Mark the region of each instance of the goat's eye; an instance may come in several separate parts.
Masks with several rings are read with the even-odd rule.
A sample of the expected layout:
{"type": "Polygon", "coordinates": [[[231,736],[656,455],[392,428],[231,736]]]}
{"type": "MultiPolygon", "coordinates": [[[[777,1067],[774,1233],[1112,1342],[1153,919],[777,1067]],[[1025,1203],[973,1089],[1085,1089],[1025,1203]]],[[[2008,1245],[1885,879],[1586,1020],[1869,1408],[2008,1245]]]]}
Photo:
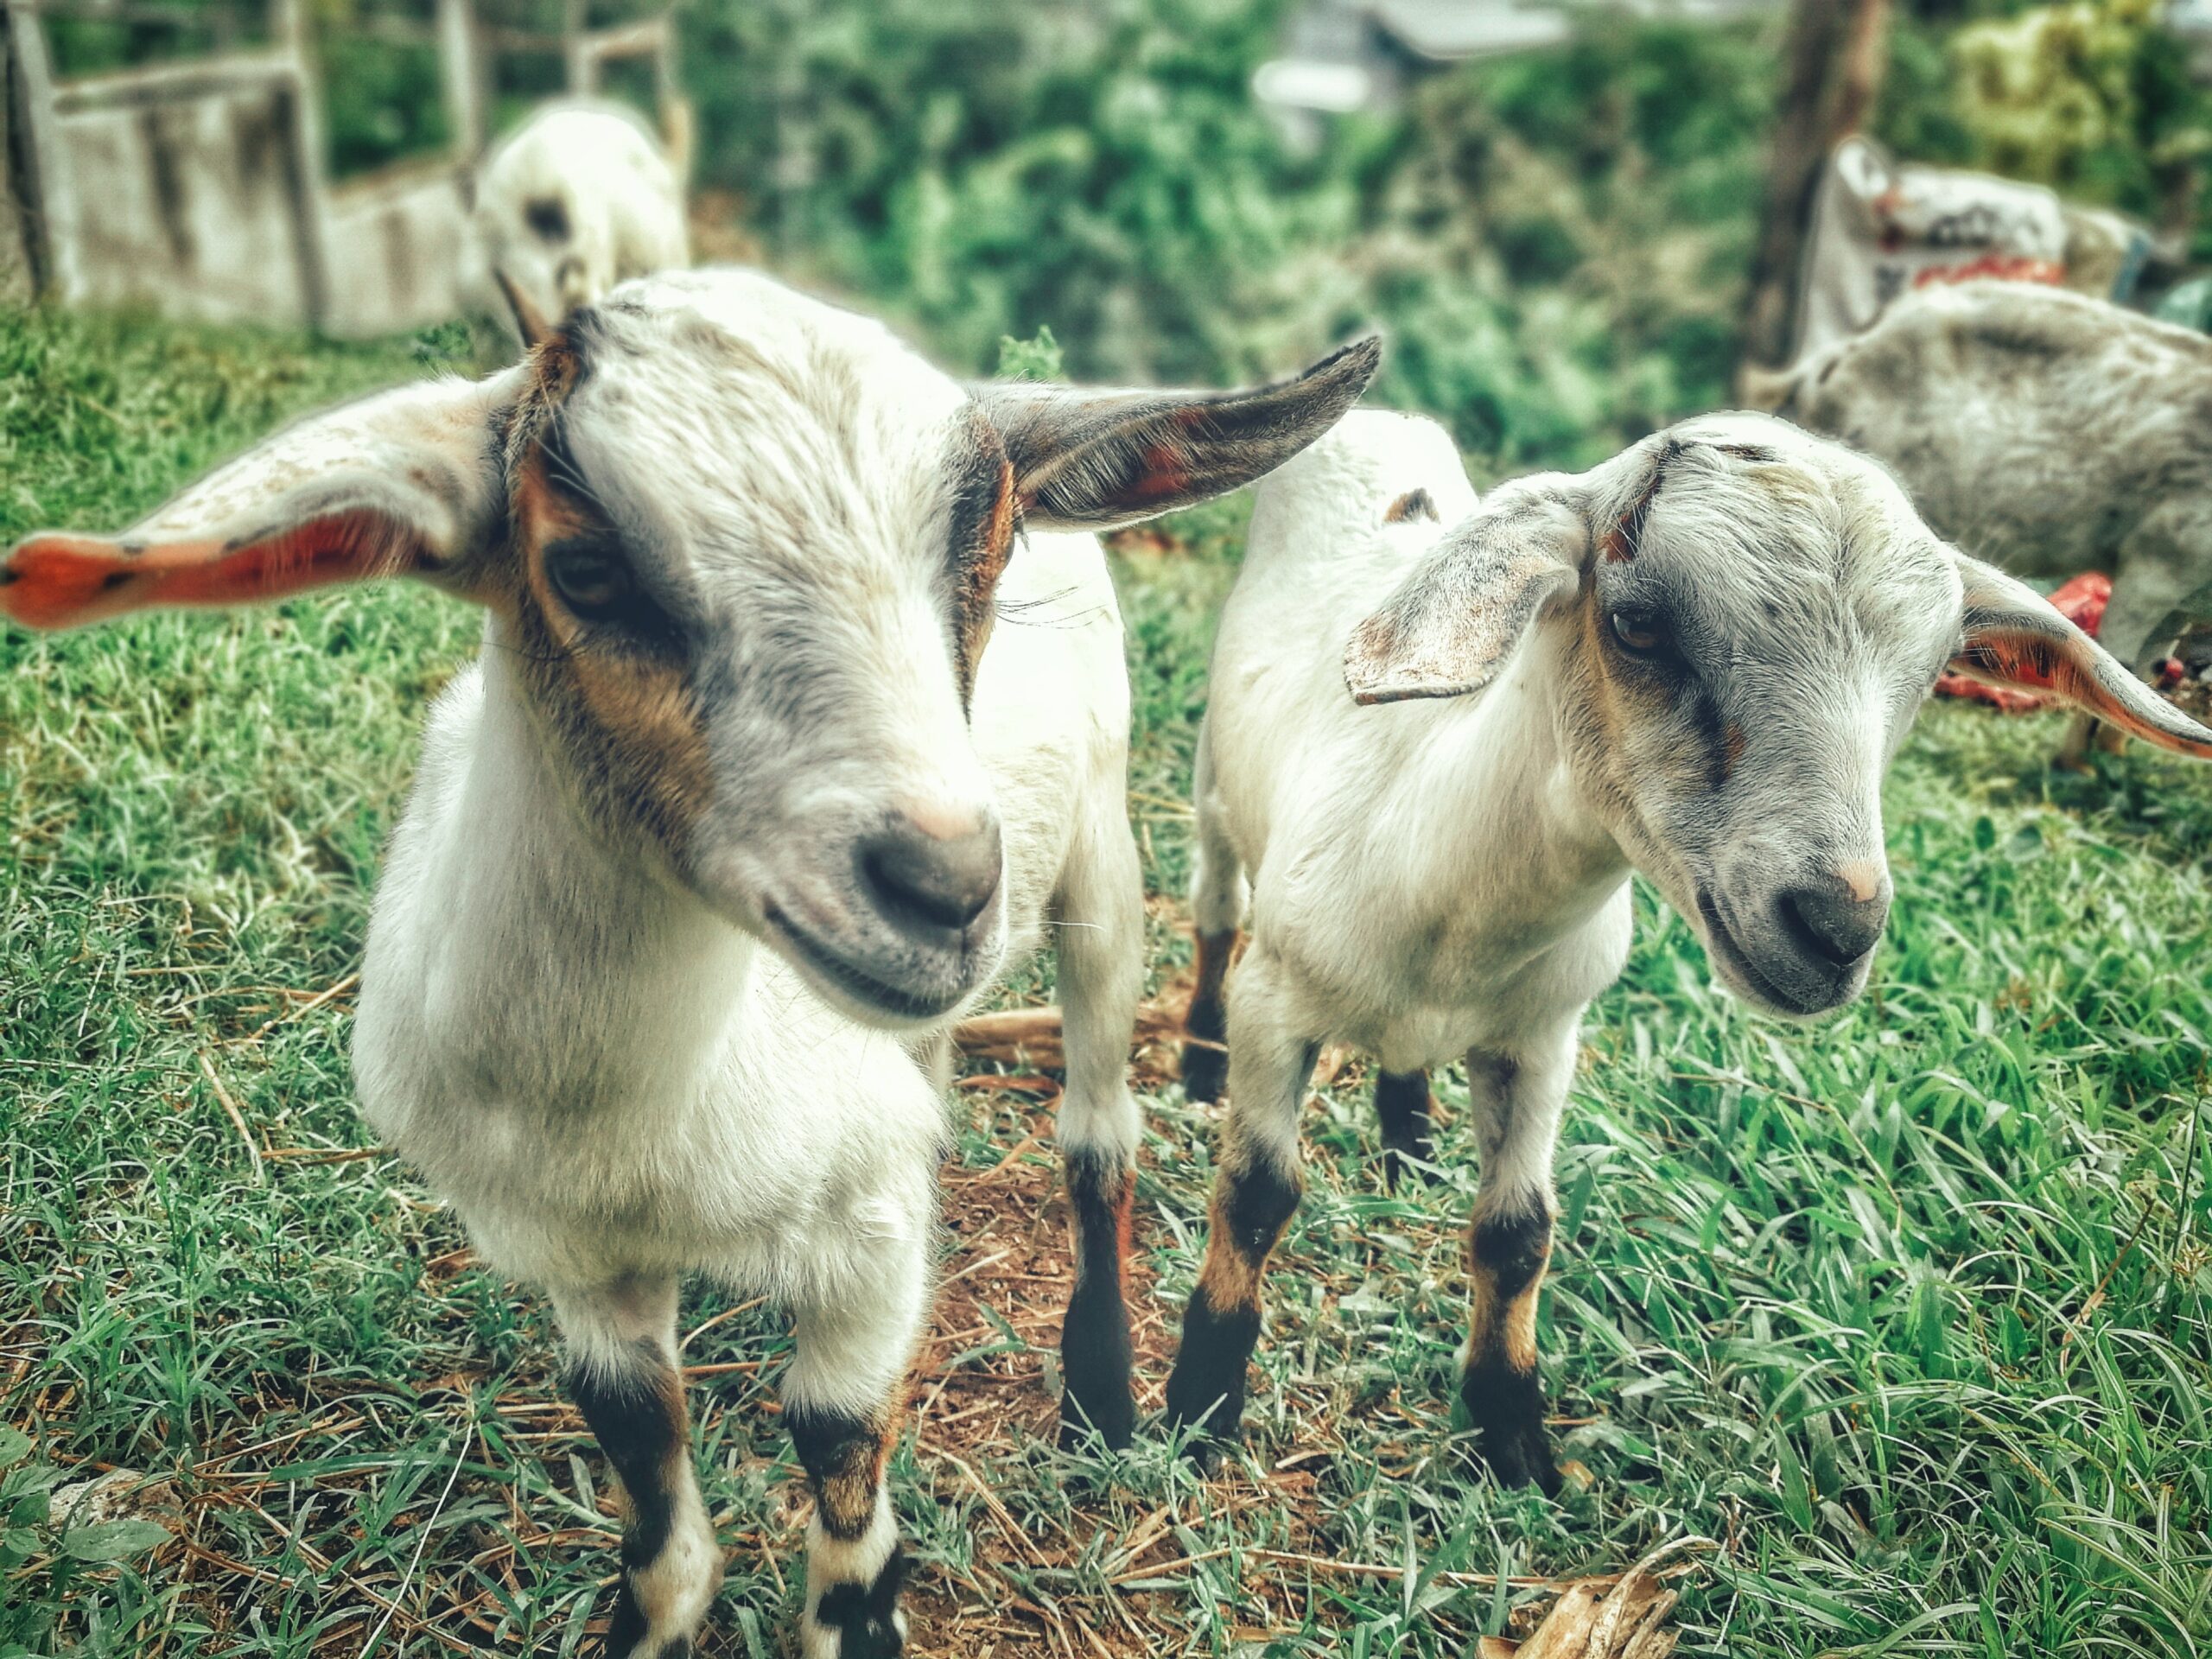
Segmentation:
{"type": "Polygon", "coordinates": [[[543,563],[547,581],[565,607],[584,621],[601,621],[613,619],[628,609],[635,590],[632,571],[619,553],[601,541],[579,541],[555,543],[545,550],[543,563]]]}
{"type": "Polygon", "coordinates": [[[1669,648],[1671,637],[1662,620],[1651,612],[1624,609],[1611,612],[1610,620],[1613,634],[1622,648],[1635,656],[1651,657],[1663,654],[1669,648]]]}

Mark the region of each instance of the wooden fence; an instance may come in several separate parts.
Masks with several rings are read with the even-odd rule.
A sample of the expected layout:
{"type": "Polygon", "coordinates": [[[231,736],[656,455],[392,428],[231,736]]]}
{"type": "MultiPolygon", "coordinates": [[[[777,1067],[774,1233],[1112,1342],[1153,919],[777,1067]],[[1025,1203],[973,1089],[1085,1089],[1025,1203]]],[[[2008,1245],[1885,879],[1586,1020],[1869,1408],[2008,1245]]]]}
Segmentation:
{"type": "Polygon", "coordinates": [[[652,63],[662,125],[680,154],[688,149],[690,116],[678,88],[676,26],[669,13],[612,28],[588,28],[582,0],[566,0],[560,33],[534,32],[480,17],[471,0],[436,0],[430,19],[387,13],[366,20],[376,39],[435,49],[450,139],[445,150],[333,184],[323,165],[321,100],[303,0],[272,0],[269,45],[95,75],[58,78],[50,58],[46,19],[66,15],[124,21],[156,8],[131,0],[7,0],[0,113],[4,113],[7,149],[0,212],[0,286],[71,304],[149,304],[169,315],[308,325],[336,335],[404,332],[456,315],[470,169],[484,148],[488,67],[498,54],[530,53],[558,56],[570,95],[595,94],[609,62],[639,57],[652,63]]]}

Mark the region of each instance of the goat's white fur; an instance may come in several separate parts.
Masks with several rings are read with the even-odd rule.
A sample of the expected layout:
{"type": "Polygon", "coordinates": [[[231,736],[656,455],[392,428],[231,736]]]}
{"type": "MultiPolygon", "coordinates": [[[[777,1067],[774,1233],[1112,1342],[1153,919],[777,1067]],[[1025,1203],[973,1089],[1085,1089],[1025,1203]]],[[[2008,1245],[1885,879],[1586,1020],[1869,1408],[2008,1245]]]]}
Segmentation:
{"type": "Polygon", "coordinates": [[[1317,1045],[1348,1041],[1404,1075],[1465,1057],[1482,1168],[1474,1247],[1480,1368],[1465,1353],[1463,1392],[1502,1476],[1556,1484],[1535,1407],[1533,1294],[1548,1245],[1552,1151],[1585,1007],[1620,973],[1630,943],[1630,868],[1641,868],[1704,939],[1719,977],[1752,1005],[1797,1016],[1840,1007],[1864,986],[1889,899],[1880,779],[1938,671],[1963,649],[2000,671],[2024,650],[2058,663],[2069,685],[2155,741],[2212,758],[2212,737],[2163,706],[2037,596],[1936,540],[1879,465],[1765,416],[1720,415],[1681,423],[1585,475],[1516,480],[1479,504],[1442,429],[1408,416],[1357,411],[1259,486],[1244,562],[1219,627],[1197,766],[1192,909],[1214,963],[1248,920],[1250,943],[1228,985],[1229,1107],[1214,1230],[1167,1402],[1173,1418],[1227,1427],[1239,1410],[1256,1273],[1298,1191],[1298,1111],[1317,1045]],[[1436,504],[1437,519],[1403,508],[1419,490],[1436,504]]]}
{"type": "MultiPolygon", "coordinates": [[[[518,685],[496,620],[481,654],[433,710],[415,795],[391,849],[375,905],[354,1042],[363,1112],[454,1206],[487,1261],[550,1292],[569,1344],[582,1363],[619,1370],[642,1338],[674,1359],[674,1284],[682,1273],[702,1272],[736,1295],[767,1295],[794,1312],[798,1341],[783,1397],[865,1417],[898,1391],[925,1315],[935,1168],[945,1144],[944,1107],[899,1039],[830,1011],[783,958],[594,834],[569,810],[569,785],[518,685]]],[[[1034,949],[1054,916],[1069,1053],[1062,1146],[1134,1153],[1139,1118],[1122,1071],[1142,973],[1141,888],[1124,806],[1128,697],[1118,608],[1095,537],[1033,534],[1002,579],[1001,620],[977,675],[976,744],[1002,820],[1013,949],[1034,949]]],[[[687,1462],[671,1547],[635,1589],[655,1623],[642,1655],[695,1630],[721,1577],[721,1558],[687,1462]]],[[[835,1657],[835,1640],[810,1618],[822,1586],[864,1554],[872,1577],[895,1541],[886,1497],[880,1522],[859,1546],[811,1535],[806,1653],[835,1657]]]]}

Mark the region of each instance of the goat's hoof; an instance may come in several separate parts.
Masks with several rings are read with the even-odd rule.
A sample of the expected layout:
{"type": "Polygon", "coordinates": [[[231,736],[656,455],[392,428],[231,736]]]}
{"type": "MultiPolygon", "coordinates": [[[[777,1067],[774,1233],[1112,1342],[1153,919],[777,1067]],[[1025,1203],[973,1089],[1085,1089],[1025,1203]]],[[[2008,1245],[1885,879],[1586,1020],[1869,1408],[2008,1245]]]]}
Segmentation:
{"type": "Polygon", "coordinates": [[[1125,1388],[1119,1395],[1102,1399],[1078,1399],[1073,1393],[1063,1393],[1058,1443],[1062,1451],[1081,1451],[1094,1433],[1109,1452],[1125,1451],[1134,1440],[1135,1415],[1134,1400],[1125,1388]]]}
{"type": "Polygon", "coordinates": [[[1383,1168],[1385,1190],[1394,1192],[1405,1186],[1424,1187],[1434,1182],[1434,1149],[1432,1143],[1424,1138],[1404,1145],[1386,1142],[1383,1168]]]}
{"type": "Polygon", "coordinates": [[[1211,1474],[1219,1463],[1223,1451],[1240,1438],[1243,1400],[1217,1402],[1209,1410],[1178,1400],[1172,1382],[1164,1426],[1171,1438],[1186,1435],[1182,1457],[1200,1474],[1211,1474]]]}
{"type": "Polygon", "coordinates": [[[1494,1426],[1479,1433],[1472,1460],[1487,1471],[1503,1486],[1510,1489],[1536,1487],[1548,1498],[1557,1498],[1564,1484],[1546,1432],[1540,1423],[1511,1427],[1494,1426]]]}
{"type": "MultiPolygon", "coordinates": [[[[1198,1432],[1190,1435],[1184,1444],[1181,1453],[1183,1460],[1200,1478],[1211,1477],[1219,1467],[1225,1447],[1224,1440],[1209,1428],[1201,1427],[1198,1432]]],[[[1168,1425],[1171,1433],[1182,1432],[1185,1425],[1172,1422],[1168,1425]]]]}
{"type": "Polygon", "coordinates": [[[1211,1103],[1218,1100],[1225,1081],[1227,1055],[1218,1046],[1189,1043],[1181,1051],[1179,1071],[1186,1098],[1194,1103],[1211,1103]]]}

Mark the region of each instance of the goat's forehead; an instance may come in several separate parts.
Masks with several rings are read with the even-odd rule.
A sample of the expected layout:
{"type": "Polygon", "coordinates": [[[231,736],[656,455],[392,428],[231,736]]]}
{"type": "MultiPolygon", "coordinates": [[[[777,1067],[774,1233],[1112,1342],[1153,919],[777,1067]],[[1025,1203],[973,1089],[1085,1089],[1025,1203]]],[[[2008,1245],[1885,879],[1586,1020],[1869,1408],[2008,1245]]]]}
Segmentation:
{"type": "Polygon", "coordinates": [[[1770,461],[1730,464],[1707,473],[1690,488],[1663,487],[1651,501],[1638,554],[1631,565],[1607,574],[1623,598],[1649,596],[1694,612],[1705,631],[1726,639],[1737,653],[1792,657],[1849,639],[1856,649],[1916,665],[1956,629],[1959,586],[1955,562],[1883,474],[1820,456],[1808,465],[1783,452],[1770,461]]]}
{"type": "Polygon", "coordinates": [[[714,270],[677,274],[626,284],[575,324],[575,342],[584,369],[570,403],[573,420],[633,441],[667,439],[708,450],[744,450],[760,438],[801,449],[830,445],[846,465],[888,467],[925,464],[966,396],[964,390],[875,321],[807,297],[750,272],[714,270]]]}

